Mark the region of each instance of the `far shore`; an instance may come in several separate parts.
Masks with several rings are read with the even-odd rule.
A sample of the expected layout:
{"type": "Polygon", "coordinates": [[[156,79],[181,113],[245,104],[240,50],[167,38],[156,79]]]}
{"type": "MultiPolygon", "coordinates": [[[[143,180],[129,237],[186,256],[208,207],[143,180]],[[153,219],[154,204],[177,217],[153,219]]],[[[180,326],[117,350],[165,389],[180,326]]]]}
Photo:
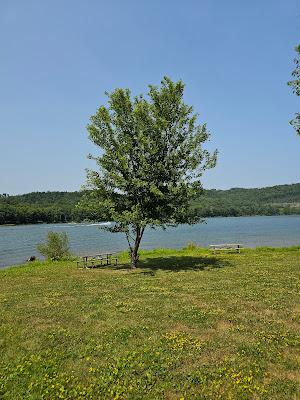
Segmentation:
{"type": "MultiPolygon", "coordinates": [[[[95,221],[89,220],[91,221],[83,221],[77,222],[79,221],[57,222],[39,222],[33,223],[11,224],[0,224],[0,227],[22,226],[39,225],[62,225],[75,224],[79,225],[92,224],[102,224],[108,222],[106,221],[95,221]]],[[[202,220],[210,219],[225,218],[235,218],[254,217],[252,218],[259,217],[300,217],[300,213],[296,213],[292,214],[274,214],[268,215],[264,214],[246,215],[237,215],[239,216],[231,215],[219,215],[215,216],[201,217],[202,220]]]]}

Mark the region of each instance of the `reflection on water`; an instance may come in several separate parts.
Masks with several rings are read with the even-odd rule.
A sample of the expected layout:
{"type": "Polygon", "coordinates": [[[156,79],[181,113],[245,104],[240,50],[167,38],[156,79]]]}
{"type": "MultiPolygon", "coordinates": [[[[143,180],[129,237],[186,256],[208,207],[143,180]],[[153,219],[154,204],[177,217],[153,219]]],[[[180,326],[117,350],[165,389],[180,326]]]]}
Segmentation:
{"type": "MultiPolygon", "coordinates": [[[[154,230],[150,229],[146,230],[142,243],[142,248],[147,249],[162,247],[179,248],[184,246],[188,241],[193,241],[204,247],[211,244],[236,242],[243,244],[247,247],[266,246],[287,246],[300,244],[300,216],[274,216],[207,218],[205,224],[183,225],[165,230],[158,229],[154,230]]],[[[101,229],[101,223],[94,223],[78,224],[47,224],[12,226],[0,226],[0,267],[21,263],[33,255],[38,255],[36,248],[37,244],[44,241],[48,231],[66,232],[70,240],[71,250],[75,254],[97,253],[124,250],[128,246],[123,234],[112,234],[101,229]]]]}

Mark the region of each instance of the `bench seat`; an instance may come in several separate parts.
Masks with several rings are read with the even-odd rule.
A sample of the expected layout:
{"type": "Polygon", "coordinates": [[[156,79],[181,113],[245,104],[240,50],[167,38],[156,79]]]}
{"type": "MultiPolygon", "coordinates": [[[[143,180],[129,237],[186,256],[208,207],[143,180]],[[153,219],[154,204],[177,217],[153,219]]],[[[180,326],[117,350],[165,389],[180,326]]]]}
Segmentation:
{"type": "Polygon", "coordinates": [[[217,251],[235,251],[239,253],[240,253],[240,251],[243,247],[243,245],[242,244],[238,244],[234,243],[235,244],[214,244],[209,246],[210,250],[211,250],[215,253],[217,251]]]}

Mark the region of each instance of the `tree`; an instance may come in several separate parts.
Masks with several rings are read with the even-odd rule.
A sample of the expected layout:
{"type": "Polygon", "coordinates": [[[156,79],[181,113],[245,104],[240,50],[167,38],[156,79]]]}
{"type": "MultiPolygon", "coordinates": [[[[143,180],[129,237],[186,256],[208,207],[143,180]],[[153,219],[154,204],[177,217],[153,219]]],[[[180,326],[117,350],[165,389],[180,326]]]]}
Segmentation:
{"type": "MultiPolygon", "coordinates": [[[[296,96],[300,96],[300,45],[297,45],[295,49],[297,53],[297,57],[294,60],[296,66],[293,72],[292,71],[292,75],[295,79],[291,81],[288,82],[288,85],[292,87],[292,90],[295,95],[296,93],[296,96]]],[[[297,133],[300,135],[300,113],[296,113],[294,118],[291,122],[290,120],[291,125],[293,125],[297,133]]]]}
{"type": "Polygon", "coordinates": [[[165,227],[169,225],[175,226],[181,223],[197,223],[200,219],[196,212],[191,211],[190,202],[202,192],[200,179],[205,169],[214,167],[216,162],[216,151],[212,154],[202,148],[202,144],[208,140],[209,134],[205,125],[196,125],[197,115],[193,113],[193,108],[183,102],[184,85],[182,81],[173,82],[165,76],[159,87],[150,85],[147,98],[142,95],[132,98],[130,89],[118,89],[106,94],[108,98],[108,105],[99,107],[95,115],[90,118],[90,123],[87,128],[90,140],[103,151],[96,157],[88,156],[97,162],[99,171],[87,170],[87,190],[81,204],[92,210],[105,210],[115,224],[110,228],[105,228],[112,232],[124,232],[128,242],[132,268],[138,264],[138,250],[146,227],[165,227]]]}

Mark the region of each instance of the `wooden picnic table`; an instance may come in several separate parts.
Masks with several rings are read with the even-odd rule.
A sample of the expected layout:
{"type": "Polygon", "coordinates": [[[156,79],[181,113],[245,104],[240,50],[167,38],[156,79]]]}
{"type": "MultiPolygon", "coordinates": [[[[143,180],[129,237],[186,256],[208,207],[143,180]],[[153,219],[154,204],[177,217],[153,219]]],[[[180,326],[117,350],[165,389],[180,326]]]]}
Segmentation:
{"type": "Polygon", "coordinates": [[[117,265],[118,261],[117,257],[114,255],[117,253],[102,253],[98,254],[90,255],[85,255],[80,257],[80,260],[77,260],[77,267],[80,267],[81,265],[85,268],[91,268],[104,266],[113,265],[117,265]]]}

